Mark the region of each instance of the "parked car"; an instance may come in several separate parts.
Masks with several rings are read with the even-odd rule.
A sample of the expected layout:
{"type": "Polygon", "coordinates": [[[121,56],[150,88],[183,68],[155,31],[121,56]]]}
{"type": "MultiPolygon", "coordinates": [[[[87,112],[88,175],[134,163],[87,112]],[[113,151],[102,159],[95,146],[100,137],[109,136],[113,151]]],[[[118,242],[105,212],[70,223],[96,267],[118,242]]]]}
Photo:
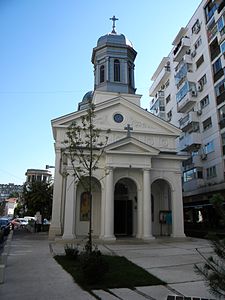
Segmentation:
{"type": "Polygon", "coordinates": [[[28,220],[24,218],[18,218],[19,221],[22,227],[26,227],[24,226],[28,225],[28,220]]]}
{"type": "Polygon", "coordinates": [[[11,223],[9,219],[7,218],[0,218],[0,229],[3,230],[5,236],[9,234],[11,227],[11,223]]]}

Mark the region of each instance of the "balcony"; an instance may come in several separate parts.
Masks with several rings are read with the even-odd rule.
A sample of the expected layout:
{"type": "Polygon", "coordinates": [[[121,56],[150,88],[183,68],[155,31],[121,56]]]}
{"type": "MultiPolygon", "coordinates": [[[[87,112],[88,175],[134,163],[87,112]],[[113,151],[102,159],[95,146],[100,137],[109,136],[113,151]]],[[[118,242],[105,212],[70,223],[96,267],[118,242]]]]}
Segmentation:
{"type": "Polygon", "coordinates": [[[225,91],[223,91],[220,95],[216,97],[217,106],[218,105],[219,105],[224,102],[225,102],[225,91]]]}
{"type": "Polygon", "coordinates": [[[187,37],[183,37],[177,45],[173,52],[173,59],[174,61],[179,62],[182,58],[187,52],[190,48],[190,39],[187,37]]]}
{"type": "Polygon", "coordinates": [[[180,128],[185,132],[186,131],[191,131],[189,130],[195,131],[199,129],[199,125],[197,112],[195,111],[191,111],[183,118],[179,120],[180,124],[180,128]]]}
{"type": "Polygon", "coordinates": [[[219,122],[220,129],[221,129],[225,128],[225,117],[223,120],[222,118],[219,122]]]}
{"type": "Polygon", "coordinates": [[[198,132],[192,132],[191,134],[187,134],[183,133],[184,134],[180,137],[179,144],[178,146],[180,151],[191,151],[198,150],[201,146],[201,134],[198,132]]]}
{"type": "Polygon", "coordinates": [[[200,188],[204,186],[205,185],[205,181],[206,180],[197,178],[192,180],[191,180],[187,182],[183,183],[183,191],[186,192],[191,192],[200,188]]]}
{"type": "Polygon", "coordinates": [[[154,96],[156,91],[160,89],[161,87],[166,81],[169,77],[170,73],[170,67],[171,66],[167,65],[169,61],[167,58],[164,58],[162,61],[154,74],[151,79],[152,80],[154,81],[149,90],[149,96],[155,97],[154,96]]]}
{"type": "Polygon", "coordinates": [[[177,112],[182,113],[184,113],[192,107],[196,102],[196,100],[197,92],[192,90],[188,92],[177,104],[177,112]]]}

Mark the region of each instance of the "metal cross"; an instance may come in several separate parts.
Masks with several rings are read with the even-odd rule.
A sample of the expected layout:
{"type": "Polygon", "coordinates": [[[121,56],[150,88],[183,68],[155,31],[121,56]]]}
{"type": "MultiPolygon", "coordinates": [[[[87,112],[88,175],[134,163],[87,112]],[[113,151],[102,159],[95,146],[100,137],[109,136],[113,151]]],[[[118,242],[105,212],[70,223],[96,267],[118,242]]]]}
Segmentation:
{"type": "Polygon", "coordinates": [[[112,33],[116,33],[115,28],[115,21],[120,20],[114,16],[111,18],[109,19],[113,21],[113,27],[112,25],[113,30],[112,28],[112,33]]]}
{"type": "Polygon", "coordinates": [[[133,130],[133,127],[130,126],[130,124],[127,124],[127,126],[123,128],[126,130],[127,130],[127,137],[130,137],[131,135],[131,130],[133,130]]]}

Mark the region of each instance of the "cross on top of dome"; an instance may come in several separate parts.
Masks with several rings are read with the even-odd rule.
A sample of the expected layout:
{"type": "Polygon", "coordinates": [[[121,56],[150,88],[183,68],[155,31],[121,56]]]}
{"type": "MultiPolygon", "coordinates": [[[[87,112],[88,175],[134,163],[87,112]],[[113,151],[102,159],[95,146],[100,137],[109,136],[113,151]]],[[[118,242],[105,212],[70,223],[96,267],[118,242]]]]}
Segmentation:
{"type": "Polygon", "coordinates": [[[115,26],[115,22],[118,20],[120,20],[114,16],[111,18],[109,19],[112,20],[113,23],[112,28],[112,33],[115,33],[116,35],[115,26]]]}

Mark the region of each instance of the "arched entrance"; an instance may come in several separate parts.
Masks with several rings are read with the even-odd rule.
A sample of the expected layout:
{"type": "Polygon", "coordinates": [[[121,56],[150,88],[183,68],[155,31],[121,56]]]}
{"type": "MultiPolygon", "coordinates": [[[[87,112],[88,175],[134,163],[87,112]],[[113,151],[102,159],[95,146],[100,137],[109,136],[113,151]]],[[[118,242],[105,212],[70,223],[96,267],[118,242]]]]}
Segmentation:
{"type": "Polygon", "coordinates": [[[152,195],[151,199],[152,203],[152,231],[154,236],[170,236],[172,232],[172,218],[171,193],[171,189],[169,184],[166,180],[162,179],[158,179],[152,183],[151,190],[152,195]]]}
{"type": "Polygon", "coordinates": [[[137,221],[137,189],[136,185],[134,181],[128,178],[123,178],[118,181],[115,186],[114,195],[114,232],[115,236],[131,236],[136,235],[137,221]]]}

